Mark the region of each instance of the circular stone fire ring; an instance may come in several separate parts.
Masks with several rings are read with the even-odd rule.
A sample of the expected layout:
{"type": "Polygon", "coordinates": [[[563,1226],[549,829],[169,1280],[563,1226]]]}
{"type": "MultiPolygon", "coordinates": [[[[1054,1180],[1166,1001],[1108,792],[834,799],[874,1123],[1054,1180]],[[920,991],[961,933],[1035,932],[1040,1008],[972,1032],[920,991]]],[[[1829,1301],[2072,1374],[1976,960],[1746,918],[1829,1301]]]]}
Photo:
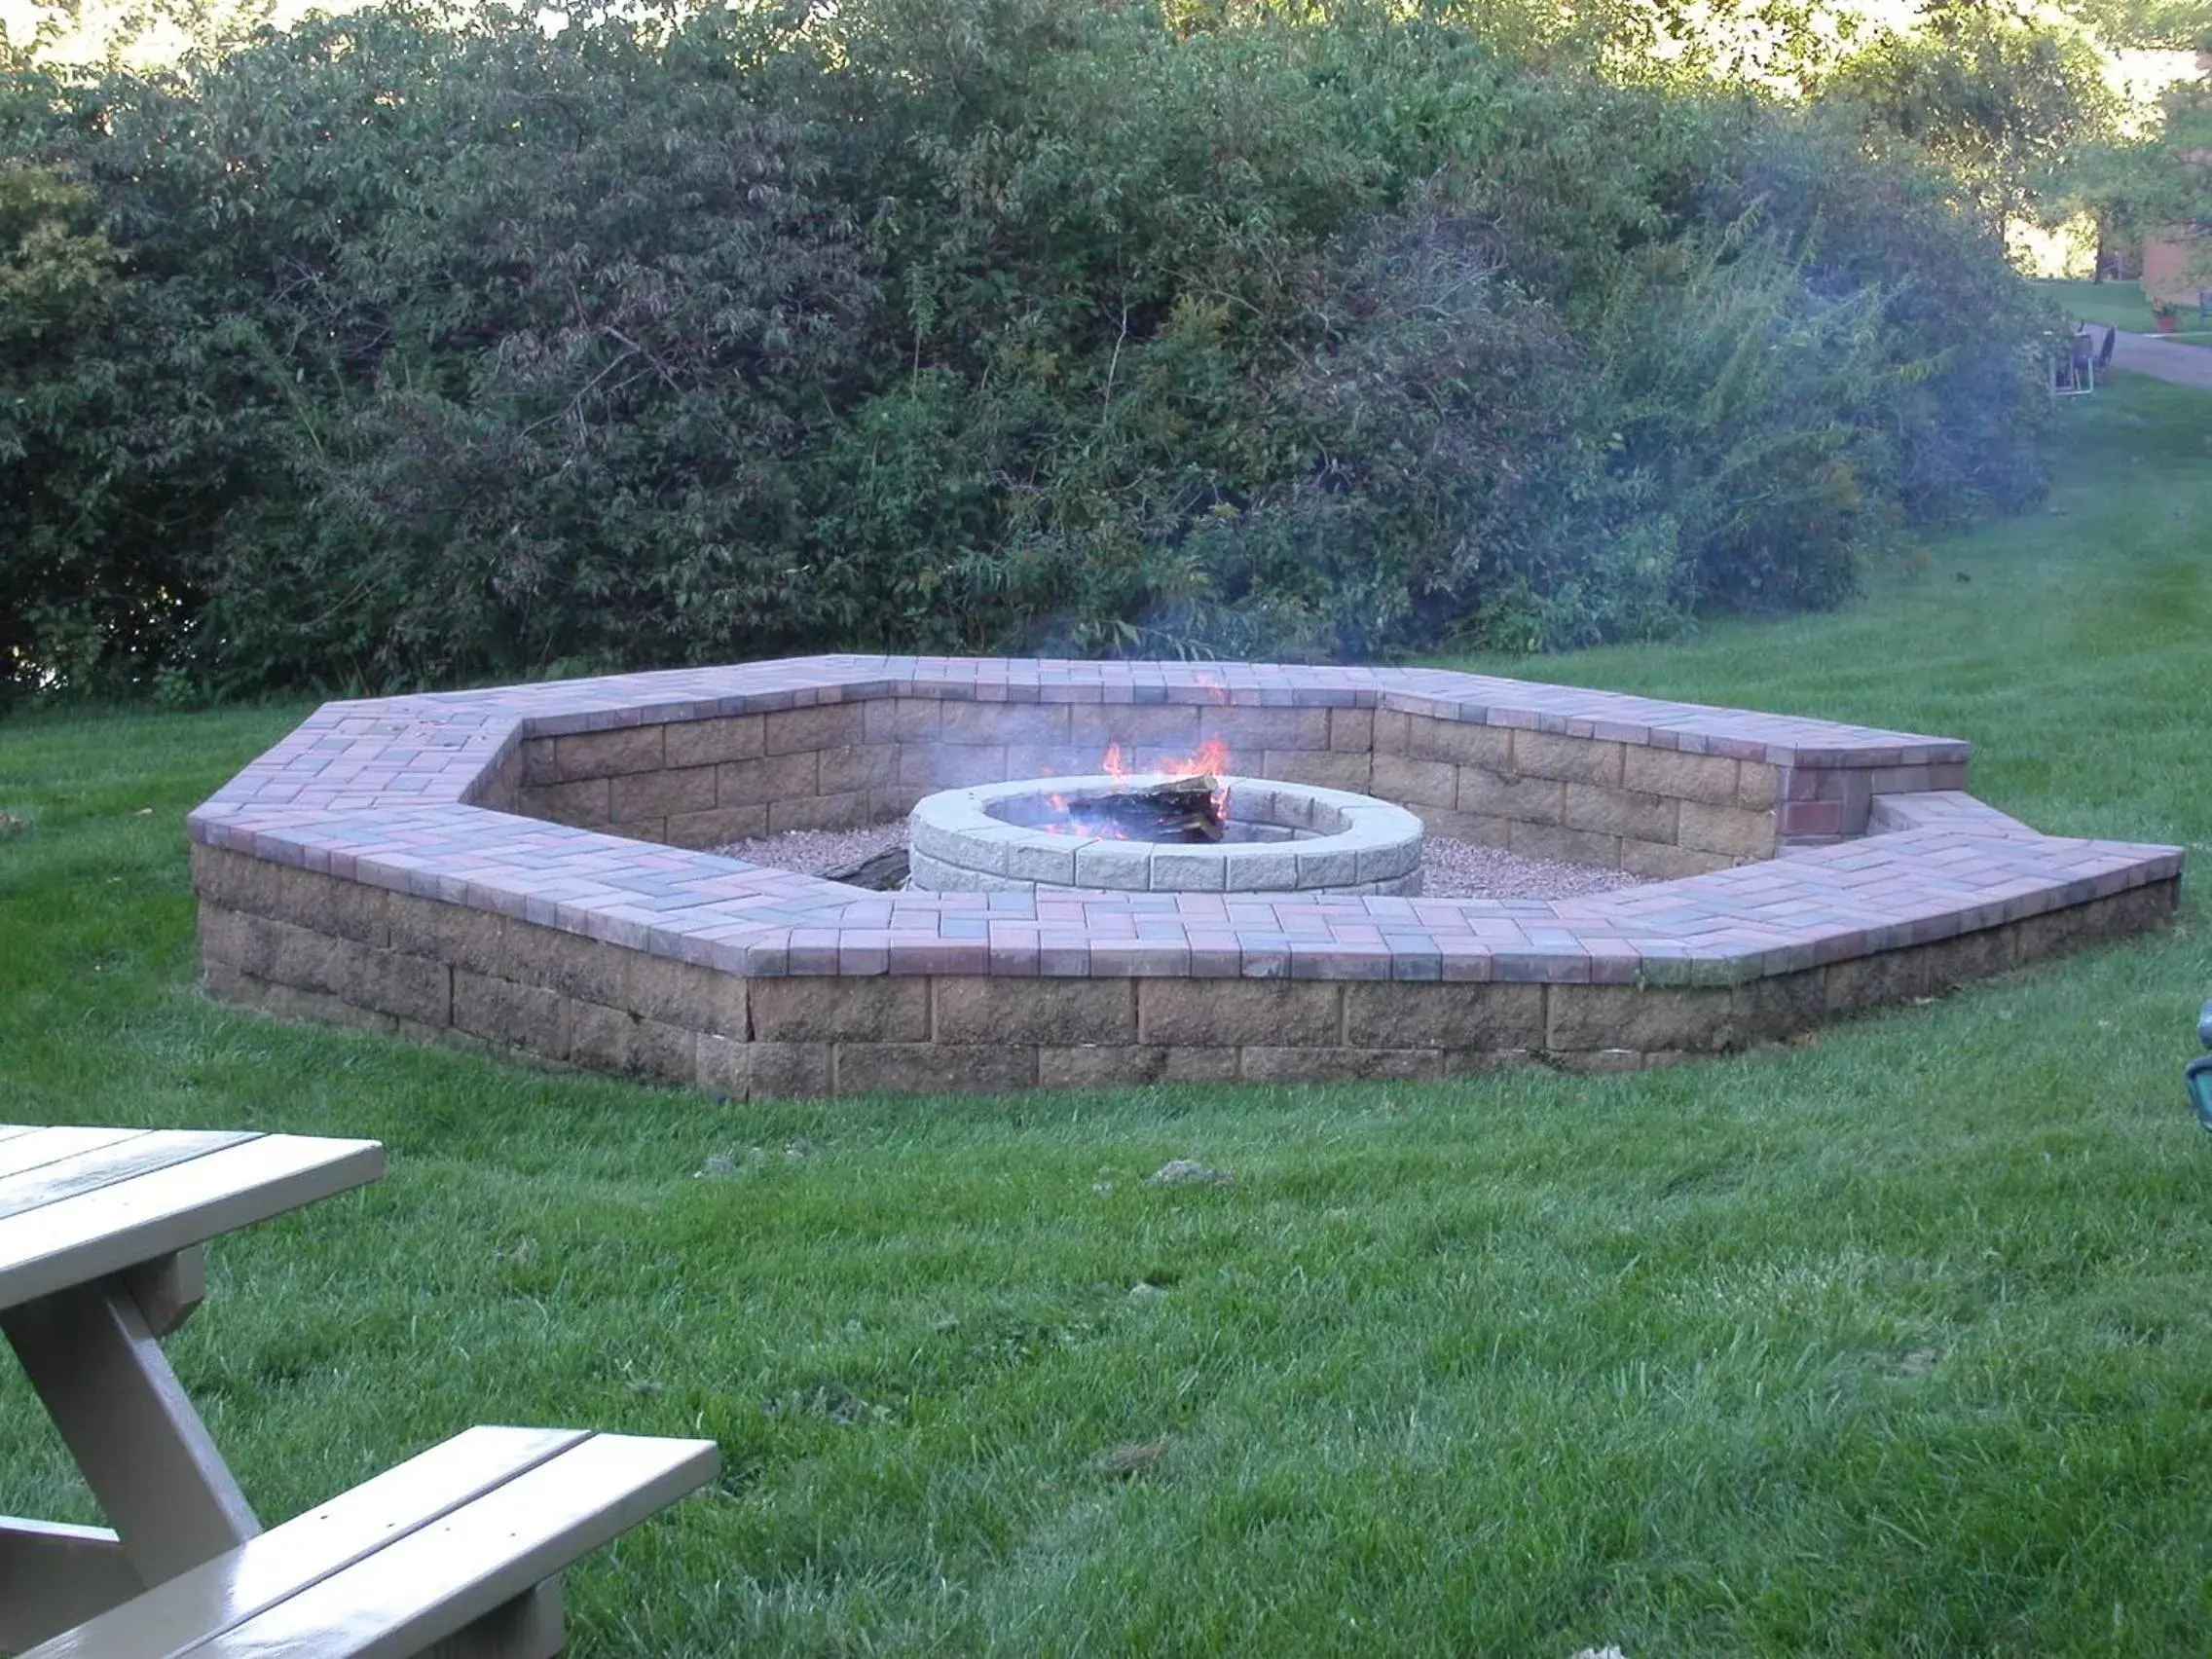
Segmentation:
{"type": "Polygon", "coordinates": [[[944,791],[922,798],[910,815],[911,887],[931,891],[1034,891],[1040,889],[1416,896],[1419,894],[1423,825],[1412,812],[1371,796],[1320,787],[1241,777],[1222,778],[1228,796],[1223,839],[1216,842],[1165,842],[1100,837],[1067,822],[1065,802],[1169,782],[1167,775],[1127,778],[1096,776],[1011,781],[944,791]]]}

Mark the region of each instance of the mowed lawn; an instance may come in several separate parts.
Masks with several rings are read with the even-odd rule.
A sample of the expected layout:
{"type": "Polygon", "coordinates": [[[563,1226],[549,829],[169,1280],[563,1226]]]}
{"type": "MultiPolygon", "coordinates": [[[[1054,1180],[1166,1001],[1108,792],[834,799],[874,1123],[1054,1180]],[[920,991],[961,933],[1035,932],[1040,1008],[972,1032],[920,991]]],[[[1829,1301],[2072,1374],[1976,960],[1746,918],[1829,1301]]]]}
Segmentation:
{"type": "MultiPolygon", "coordinates": [[[[1635,1659],[1714,1654],[2202,1653],[2212,1616],[2212,1150],[2179,1085],[2212,965],[2202,914],[2212,844],[2212,399],[2127,380],[2062,409],[2067,474],[2046,512],[1930,545],[1924,569],[1879,573],[1847,612],[1535,664],[1549,677],[1971,737],[1978,793],[2047,830],[2187,843],[2190,903],[2174,930],[1740,1058],[1625,1079],[1520,1073],[1442,1084],[1211,1088],[753,1107],[232,1015],[198,994],[181,816],[301,711],[35,715],[0,727],[0,806],[28,822],[0,845],[0,1117],[375,1135],[392,1150],[386,1182],[218,1245],[209,1306],[169,1349],[265,1519],[287,1516],[474,1421],[576,1424],[719,1438],[723,1481],[571,1577],[578,1655],[1384,1653],[1556,1656],[1613,1642],[1635,1659]],[[1232,1188],[1158,1188],[1146,1174],[1182,1156],[1234,1171],[1232,1188]]],[[[91,1520],[36,1408],[11,1375],[0,1410],[0,1510],[91,1520]]]]}
{"type": "Polygon", "coordinates": [[[2149,302],[2138,279],[2115,279],[2099,282],[2083,279],[2042,279],[2034,285],[2062,310],[2069,322],[2086,321],[2137,333],[2152,333],[2156,325],[2149,302]]]}
{"type": "MultiPolygon", "coordinates": [[[[2153,334],[2157,322],[2139,282],[2132,279],[2115,279],[2100,283],[2084,279],[2043,279],[2035,284],[2058,307],[2070,324],[2084,321],[2102,327],[2109,326],[2135,333],[2153,334]]],[[[2163,337],[2171,345],[2202,348],[2212,345],[2212,330],[2201,317],[2194,301],[2182,308],[2179,331],[2163,337]]]]}

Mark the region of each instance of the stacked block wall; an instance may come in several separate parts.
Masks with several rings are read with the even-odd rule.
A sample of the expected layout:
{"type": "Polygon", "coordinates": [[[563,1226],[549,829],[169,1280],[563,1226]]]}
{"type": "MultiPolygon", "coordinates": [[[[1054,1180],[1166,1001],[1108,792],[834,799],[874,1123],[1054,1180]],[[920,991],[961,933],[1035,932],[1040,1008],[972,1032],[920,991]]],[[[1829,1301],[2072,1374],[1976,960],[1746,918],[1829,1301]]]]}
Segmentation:
{"type": "Polygon", "coordinates": [[[1094,771],[1111,745],[1139,772],[1190,756],[1211,740],[1228,745],[1233,771],[1373,794],[1417,812],[1431,832],[1544,857],[1671,879],[1774,856],[1779,845],[1862,833],[1874,793],[1964,788],[1965,765],[1790,769],[1760,761],[1365,708],[1014,704],[891,696],[870,701],[525,739],[499,781],[477,800],[555,822],[694,848],[788,830],[848,828],[900,816],[937,789],[1094,771]]]}
{"type": "Polygon", "coordinates": [[[2178,881],[2164,881],[1954,938],[1734,984],[1655,986],[1591,983],[1332,981],[1290,978],[1008,977],[940,975],[747,978],[503,916],[202,847],[193,856],[207,982],[217,996],[277,1014],[470,1046],[755,1098],[911,1091],[953,1092],[1195,1081],[1436,1077],[1540,1059],[1576,1070],[1634,1070],[1788,1036],[1869,1008],[1911,1000],[2164,920],[2176,904],[2178,881]]]}
{"type": "Polygon", "coordinates": [[[1953,740],[1429,670],[870,658],[812,658],[325,706],[190,817],[207,986],[221,998],[271,1012],[467,1044],[749,1095],[1135,1083],[1167,1079],[1441,1075],[1534,1057],[1588,1070],[1657,1064],[1788,1033],[1865,1007],[1916,997],[2167,917],[2178,896],[2181,849],[2044,836],[1961,793],[1968,748],[1953,740]],[[1201,894],[875,894],[683,850],[766,831],[887,818],[939,787],[1094,769],[1110,742],[1144,768],[1217,737],[1243,771],[1376,794],[1415,811],[1440,832],[1680,878],[1556,903],[1201,894]]]}

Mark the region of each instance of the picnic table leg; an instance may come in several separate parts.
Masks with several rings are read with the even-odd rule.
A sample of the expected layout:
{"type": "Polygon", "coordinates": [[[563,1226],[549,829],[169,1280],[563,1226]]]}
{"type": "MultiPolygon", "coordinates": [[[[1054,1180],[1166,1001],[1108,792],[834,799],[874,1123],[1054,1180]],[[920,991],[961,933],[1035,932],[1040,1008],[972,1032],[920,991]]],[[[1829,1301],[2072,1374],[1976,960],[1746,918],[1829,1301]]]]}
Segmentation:
{"type": "Polygon", "coordinates": [[[21,1652],[139,1594],[146,1587],[122,1549],[115,1533],[105,1530],[0,1517],[0,1651],[21,1652]]]}
{"type": "Polygon", "coordinates": [[[0,1325],[138,1574],[149,1585],[159,1584],[259,1534],[262,1529],[160,1349],[129,1281],[120,1277],[56,1293],[0,1314],[0,1325]]]}
{"type": "Polygon", "coordinates": [[[543,1581],[452,1636],[424,1650],[417,1659],[554,1659],[563,1647],[561,1581],[556,1576],[543,1581]]]}
{"type": "Polygon", "coordinates": [[[206,1290],[205,1248],[196,1245],[128,1272],[123,1278],[154,1337],[164,1339],[182,1327],[204,1301],[206,1290]]]}

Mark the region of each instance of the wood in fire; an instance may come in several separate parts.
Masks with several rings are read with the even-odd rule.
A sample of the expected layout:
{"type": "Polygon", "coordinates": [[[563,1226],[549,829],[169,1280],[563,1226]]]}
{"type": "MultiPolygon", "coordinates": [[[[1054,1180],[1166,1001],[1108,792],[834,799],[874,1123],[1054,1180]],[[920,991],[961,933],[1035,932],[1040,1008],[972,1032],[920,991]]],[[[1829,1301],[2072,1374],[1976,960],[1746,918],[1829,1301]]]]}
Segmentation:
{"type": "Polygon", "coordinates": [[[1112,830],[1132,839],[1161,842],[1212,842],[1222,840],[1225,826],[1218,804],[1221,785],[1209,774],[1170,779],[1161,783],[1083,798],[1070,804],[1070,817],[1082,827],[1101,831],[1112,830]]]}

